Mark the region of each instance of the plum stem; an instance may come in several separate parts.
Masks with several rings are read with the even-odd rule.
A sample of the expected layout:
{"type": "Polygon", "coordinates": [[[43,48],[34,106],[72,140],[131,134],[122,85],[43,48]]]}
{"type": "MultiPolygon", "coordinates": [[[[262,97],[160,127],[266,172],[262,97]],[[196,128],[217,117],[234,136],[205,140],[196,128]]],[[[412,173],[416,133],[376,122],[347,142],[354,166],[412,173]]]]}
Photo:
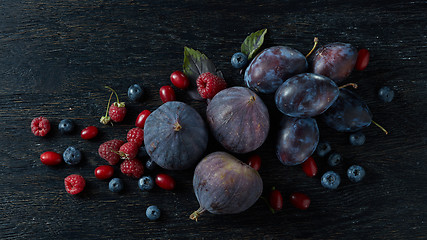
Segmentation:
{"type": "Polygon", "coordinates": [[[340,86],[339,89],[345,88],[346,87],[351,86],[356,89],[358,88],[358,85],[355,83],[347,83],[347,84],[340,86]]]}
{"type": "Polygon", "coordinates": [[[179,131],[183,128],[182,127],[178,122],[179,121],[175,122],[174,127],[174,131],[179,131]]]}
{"type": "Polygon", "coordinates": [[[318,39],[316,36],[314,39],[314,46],[313,47],[310,51],[305,57],[308,58],[314,50],[316,47],[318,43],[318,39]]]}
{"type": "Polygon", "coordinates": [[[376,122],[372,120],[370,121],[373,123],[378,127],[387,135],[388,133],[388,131],[376,122]]]}
{"type": "Polygon", "coordinates": [[[202,207],[198,207],[200,208],[198,209],[191,214],[190,217],[191,220],[195,220],[197,222],[199,216],[205,211],[206,211],[206,209],[202,207]]]}

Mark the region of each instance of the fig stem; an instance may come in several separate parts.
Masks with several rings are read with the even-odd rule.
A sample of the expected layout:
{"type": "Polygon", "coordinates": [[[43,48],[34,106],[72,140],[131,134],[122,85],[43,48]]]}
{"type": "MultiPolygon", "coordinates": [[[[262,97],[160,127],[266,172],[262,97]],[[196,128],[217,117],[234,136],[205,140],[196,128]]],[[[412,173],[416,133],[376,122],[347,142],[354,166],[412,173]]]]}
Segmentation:
{"type": "Polygon", "coordinates": [[[253,103],[256,99],[256,97],[255,96],[251,96],[248,102],[249,103],[253,103]]]}
{"type": "Polygon", "coordinates": [[[182,130],[182,126],[177,122],[179,121],[175,122],[174,127],[174,131],[180,131],[181,128],[182,130]]]}
{"type": "Polygon", "coordinates": [[[347,83],[347,84],[340,86],[339,89],[345,88],[346,87],[351,86],[356,89],[358,88],[358,85],[355,83],[347,83]]]}
{"type": "Polygon", "coordinates": [[[318,43],[318,39],[316,36],[314,39],[314,46],[313,47],[307,55],[305,56],[306,58],[309,57],[316,47],[318,43]]]}
{"type": "Polygon", "coordinates": [[[372,120],[370,121],[373,123],[378,127],[387,135],[388,133],[388,131],[376,122],[372,120]]]}
{"type": "Polygon", "coordinates": [[[197,223],[198,218],[206,209],[202,207],[198,207],[200,208],[198,209],[191,214],[190,217],[191,220],[195,220],[197,223]]]}

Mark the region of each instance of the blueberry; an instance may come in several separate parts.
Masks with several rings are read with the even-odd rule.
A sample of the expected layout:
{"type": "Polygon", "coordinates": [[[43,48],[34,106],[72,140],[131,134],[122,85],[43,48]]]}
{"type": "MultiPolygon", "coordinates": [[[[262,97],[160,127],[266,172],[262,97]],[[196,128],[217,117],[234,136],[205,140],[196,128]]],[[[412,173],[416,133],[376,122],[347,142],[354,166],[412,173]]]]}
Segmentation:
{"type": "Polygon", "coordinates": [[[362,132],[355,132],[357,133],[353,133],[349,135],[349,140],[351,145],[355,146],[359,146],[364,144],[365,142],[366,137],[365,136],[362,132]]]}
{"type": "Polygon", "coordinates": [[[318,156],[323,157],[327,155],[331,150],[331,147],[329,143],[327,142],[319,142],[317,147],[316,151],[318,155],[318,156]]]}
{"type": "Polygon", "coordinates": [[[330,189],[336,189],[339,185],[341,180],[339,175],[336,172],[332,171],[327,171],[321,178],[321,183],[323,187],[330,189]]]}
{"type": "Polygon", "coordinates": [[[341,154],[337,153],[333,153],[329,155],[328,160],[328,164],[331,166],[336,166],[342,162],[342,158],[341,154]]]}
{"type": "Polygon", "coordinates": [[[231,59],[231,63],[234,68],[240,69],[244,67],[248,64],[248,58],[245,54],[241,52],[238,52],[234,54],[231,59]]]}
{"type": "Polygon", "coordinates": [[[113,192],[117,193],[122,191],[124,187],[123,181],[119,178],[114,178],[110,180],[109,185],[109,190],[113,192]]]}
{"type": "Polygon", "coordinates": [[[64,119],[62,120],[61,120],[58,126],[59,131],[63,134],[69,134],[73,132],[74,128],[74,122],[72,120],[68,119],[64,119]]]}
{"type": "Polygon", "coordinates": [[[394,91],[390,88],[386,86],[383,87],[379,89],[381,90],[378,91],[378,95],[380,99],[382,101],[387,103],[392,101],[394,97],[394,91]]]}
{"type": "Polygon", "coordinates": [[[128,97],[131,101],[135,102],[141,100],[141,99],[143,95],[143,91],[140,85],[136,84],[132,85],[128,88],[128,97]]]}
{"type": "Polygon", "coordinates": [[[358,182],[362,180],[363,179],[365,175],[365,171],[363,167],[356,165],[352,165],[347,171],[347,175],[350,181],[354,182],[358,182]]]}
{"type": "Polygon", "coordinates": [[[154,181],[152,177],[150,176],[144,176],[138,180],[138,184],[139,188],[143,191],[148,191],[152,189],[153,189],[154,185],[154,181]]]}
{"type": "Polygon", "coordinates": [[[149,218],[151,220],[157,220],[160,216],[161,213],[159,208],[157,206],[153,205],[149,206],[146,210],[146,214],[147,218],[149,218]]]}
{"type": "Polygon", "coordinates": [[[78,164],[81,160],[81,152],[74,147],[73,146],[69,146],[64,152],[63,155],[63,159],[66,163],[70,165],[74,165],[78,164]]]}
{"type": "Polygon", "coordinates": [[[151,171],[155,169],[157,166],[157,165],[151,158],[147,160],[145,165],[146,169],[151,170],[151,171]]]}
{"type": "Polygon", "coordinates": [[[142,145],[139,149],[137,155],[136,159],[137,158],[141,160],[147,157],[148,157],[148,153],[147,153],[144,145],[142,145]]]}

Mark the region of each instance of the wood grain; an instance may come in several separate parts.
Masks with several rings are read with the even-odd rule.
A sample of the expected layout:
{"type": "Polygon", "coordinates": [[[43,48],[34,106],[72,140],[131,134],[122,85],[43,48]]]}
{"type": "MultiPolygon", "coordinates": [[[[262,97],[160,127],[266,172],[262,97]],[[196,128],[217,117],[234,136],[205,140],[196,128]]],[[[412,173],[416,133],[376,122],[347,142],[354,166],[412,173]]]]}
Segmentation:
{"type": "MultiPolygon", "coordinates": [[[[425,64],[427,59],[425,1],[205,1],[165,1],[99,0],[95,1],[1,0],[0,5],[0,130],[0,238],[9,239],[277,239],[427,239],[425,219],[427,210],[427,165],[424,160],[427,153],[426,104],[427,85],[425,64]],[[267,190],[274,185],[286,198],[294,191],[305,192],[313,202],[307,211],[296,210],[286,199],[284,210],[272,215],[262,200],[243,213],[236,215],[203,215],[197,223],[187,217],[199,207],[192,189],[192,169],[175,172],[160,170],[150,173],[165,172],[176,178],[178,188],[172,192],[157,189],[150,193],[140,192],[136,180],[124,177],[116,167],[116,175],[126,181],[126,191],[120,195],[108,192],[108,182],[97,180],[93,173],[94,169],[105,162],[97,154],[97,148],[103,142],[114,138],[125,139],[126,131],[133,127],[136,116],[144,109],[155,110],[161,103],[157,89],[169,83],[169,74],[182,67],[184,45],[196,49],[206,54],[223,73],[230,86],[243,85],[242,77],[229,63],[232,54],[240,49],[240,44],[247,35],[262,28],[269,28],[264,46],[285,45],[295,48],[305,54],[310,50],[314,36],[319,37],[321,44],[338,41],[351,43],[358,48],[368,48],[371,52],[371,61],[366,71],[353,73],[347,81],[359,83],[358,92],[369,105],[376,121],[382,124],[391,133],[386,136],[378,128],[370,127],[363,130],[367,137],[366,145],[351,147],[347,139],[348,135],[331,131],[319,120],[321,138],[330,142],[334,150],[344,155],[345,163],[334,169],[343,176],[342,185],[335,191],[326,190],[320,186],[320,176],[308,179],[298,166],[285,168],[277,159],[274,150],[274,136],[280,116],[270,96],[262,96],[269,108],[273,126],[268,140],[257,152],[262,156],[263,162],[260,172],[267,190]],[[133,82],[143,85],[148,94],[142,103],[127,103],[128,115],[124,122],[113,126],[102,126],[97,122],[104,113],[109,95],[103,85],[109,85],[118,91],[121,99],[127,101],[126,90],[133,82]],[[83,151],[84,161],[76,166],[47,167],[40,163],[39,154],[48,150],[63,152],[71,144],[83,151]],[[90,141],[81,140],[78,133],[62,137],[55,126],[64,118],[74,119],[80,130],[89,125],[99,126],[101,134],[95,139],[90,141]],[[70,196],[64,191],[63,178],[76,172],[86,178],[88,186],[80,196],[70,196]],[[32,118],[46,115],[54,127],[47,138],[34,137],[29,128],[32,118]],[[367,171],[366,180],[357,184],[351,183],[344,176],[346,168],[354,163],[362,165],[367,171]],[[394,102],[386,104],[379,101],[375,92],[383,85],[391,86],[396,92],[394,102]],[[156,223],[145,218],[145,208],[153,204],[159,205],[163,215],[156,223]]],[[[206,104],[192,100],[182,91],[177,91],[177,98],[192,105],[204,116],[206,104]]],[[[330,169],[324,159],[317,158],[320,174],[330,169]]],[[[222,150],[218,144],[211,138],[208,151],[222,150]]]]}

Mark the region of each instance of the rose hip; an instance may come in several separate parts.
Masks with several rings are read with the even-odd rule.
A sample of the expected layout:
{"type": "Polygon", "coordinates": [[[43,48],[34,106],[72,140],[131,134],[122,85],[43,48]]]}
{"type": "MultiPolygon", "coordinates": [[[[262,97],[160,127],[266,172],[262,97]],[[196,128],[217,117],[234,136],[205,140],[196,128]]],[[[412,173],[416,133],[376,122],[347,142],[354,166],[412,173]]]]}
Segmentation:
{"type": "Polygon", "coordinates": [[[314,177],[317,173],[318,169],[313,157],[311,155],[308,159],[301,164],[303,170],[308,177],[314,177]]]}
{"type": "Polygon", "coordinates": [[[272,188],[274,189],[270,192],[268,200],[269,200],[269,203],[272,209],[277,211],[282,209],[283,207],[283,198],[279,190],[272,188]]]}
{"type": "Polygon", "coordinates": [[[261,166],[261,159],[259,155],[255,154],[251,156],[248,160],[247,164],[256,170],[259,171],[259,170],[261,166]]]}
{"type": "Polygon", "coordinates": [[[165,103],[169,101],[175,101],[176,99],[175,93],[172,87],[170,86],[162,86],[159,91],[160,97],[163,103],[165,103]]]}
{"type": "Polygon", "coordinates": [[[96,178],[102,180],[108,179],[112,177],[114,172],[114,168],[112,166],[106,165],[102,165],[98,167],[97,167],[94,172],[96,178]]]}
{"type": "Polygon", "coordinates": [[[98,135],[98,131],[97,127],[93,126],[89,126],[85,128],[81,131],[81,138],[86,140],[91,139],[97,136],[98,135]]]}
{"type": "Polygon", "coordinates": [[[357,59],[355,65],[355,69],[360,71],[364,70],[367,66],[369,62],[369,59],[370,55],[369,50],[365,49],[359,49],[357,59]]]}
{"type": "Polygon", "coordinates": [[[170,75],[170,79],[173,85],[178,88],[182,89],[186,89],[189,85],[189,81],[185,74],[180,71],[175,71],[170,75]]]}
{"type": "Polygon", "coordinates": [[[161,188],[167,190],[171,190],[175,188],[175,180],[170,176],[166,174],[161,173],[156,175],[155,181],[156,185],[157,185],[161,188]]]}
{"type": "Polygon", "coordinates": [[[54,165],[58,165],[62,160],[62,156],[59,154],[55,152],[52,151],[48,151],[41,154],[40,159],[43,164],[51,166],[54,165]]]}
{"type": "Polygon", "coordinates": [[[291,194],[290,199],[291,204],[297,208],[302,210],[306,210],[309,206],[311,201],[309,197],[305,194],[296,192],[296,193],[291,194]]]}
{"type": "Polygon", "coordinates": [[[145,124],[145,122],[148,117],[151,113],[149,110],[143,110],[138,116],[135,123],[135,126],[143,129],[145,124]]]}

